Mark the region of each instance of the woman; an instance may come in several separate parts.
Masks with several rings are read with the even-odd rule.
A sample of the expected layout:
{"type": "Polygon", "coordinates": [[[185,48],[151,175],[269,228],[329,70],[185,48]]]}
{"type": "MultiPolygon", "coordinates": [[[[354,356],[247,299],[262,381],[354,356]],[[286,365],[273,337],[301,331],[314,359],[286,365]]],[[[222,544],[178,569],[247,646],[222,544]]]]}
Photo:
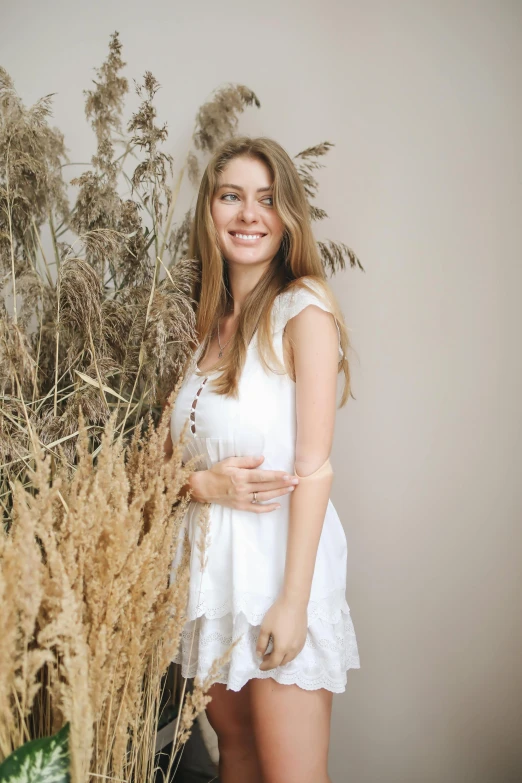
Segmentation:
{"type": "Polygon", "coordinates": [[[175,402],[167,454],[190,417],[184,460],[200,454],[200,464],[189,480],[192,497],[185,519],[192,543],[190,595],[178,658],[184,677],[205,676],[213,662],[239,637],[217,683],[211,687],[207,715],[219,739],[221,783],[326,783],[332,694],[345,690],[347,669],[360,667],[357,646],[345,593],[347,545],[344,531],[329,496],[332,479],[329,457],[333,438],[338,372],[345,374],[343,405],[349,395],[348,340],[342,314],[327,284],[312,232],[307,197],[293,162],[279,144],[269,139],[240,137],[225,143],[210,160],[200,186],[189,252],[201,262],[202,278],[196,292],[199,343],[175,402]],[[211,503],[208,525],[197,525],[204,503],[211,503]]]}

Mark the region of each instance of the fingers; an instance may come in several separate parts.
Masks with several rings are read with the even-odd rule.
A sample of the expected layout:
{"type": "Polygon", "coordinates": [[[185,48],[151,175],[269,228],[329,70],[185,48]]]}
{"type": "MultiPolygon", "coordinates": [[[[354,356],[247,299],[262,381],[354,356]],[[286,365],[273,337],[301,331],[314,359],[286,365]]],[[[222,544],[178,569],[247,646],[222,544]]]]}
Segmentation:
{"type": "Polygon", "coordinates": [[[252,503],[248,506],[244,510],[250,511],[257,514],[263,514],[271,512],[281,508],[280,504],[262,504],[256,503],[254,504],[252,503]]]}
{"type": "Polygon", "coordinates": [[[252,469],[257,467],[263,462],[265,458],[262,454],[258,456],[248,456],[225,458],[230,462],[240,468],[248,469],[252,469]]]}
{"type": "Polygon", "coordinates": [[[285,653],[280,651],[269,629],[261,627],[256,647],[256,653],[259,658],[263,658],[259,665],[260,670],[264,671],[275,668],[281,664],[285,656],[285,653]],[[268,654],[267,651],[271,638],[273,642],[273,648],[268,654]]]}
{"type": "MultiPolygon", "coordinates": [[[[258,513],[264,513],[267,509],[266,501],[285,496],[291,493],[299,482],[299,478],[295,476],[286,475],[283,471],[255,470],[244,471],[247,477],[244,487],[248,498],[251,502],[255,491],[258,504],[250,504],[258,507],[258,513]],[[255,480],[260,475],[261,481],[255,480]],[[275,479],[271,478],[274,475],[275,479]]],[[[275,505],[271,504],[270,511],[280,507],[278,503],[275,505]]]]}
{"type": "MultiPolygon", "coordinates": [[[[256,476],[264,471],[245,471],[246,475],[246,480],[244,484],[244,490],[249,494],[255,491],[259,499],[263,501],[269,500],[286,495],[293,491],[299,483],[299,478],[295,476],[289,476],[284,480],[281,478],[275,481],[266,481],[264,477],[261,481],[256,481],[256,476]]],[[[272,473],[269,471],[265,471],[265,473],[272,473]]]]}
{"type": "Polygon", "coordinates": [[[271,633],[269,627],[265,628],[261,627],[256,646],[256,654],[259,659],[262,659],[259,665],[259,669],[263,671],[270,670],[291,662],[299,653],[304,645],[296,646],[295,644],[285,645],[287,649],[283,649],[271,633]],[[269,646],[270,638],[273,642],[273,647],[269,653],[265,652],[269,646]]]}
{"type": "Polygon", "coordinates": [[[237,501],[224,503],[222,504],[236,510],[240,510],[250,512],[256,514],[265,514],[280,509],[281,505],[277,503],[253,503],[251,501],[237,501]]]}
{"type": "Polygon", "coordinates": [[[263,671],[269,670],[289,663],[297,657],[298,651],[289,651],[285,653],[277,648],[274,648],[270,654],[266,654],[263,656],[263,660],[258,667],[263,671]]]}
{"type": "Polygon", "coordinates": [[[256,654],[258,658],[262,658],[265,654],[266,650],[268,646],[270,636],[270,632],[268,629],[261,627],[256,646],[256,654]]]}
{"type": "Polygon", "coordinates": [[[265,469],[250,469],[248,472],[248,481],[252,483],[268,483],[272,485],[272,487],[279,487],[298,483],[299,479],[294,475],[292,475],[284,471],[277,471],[265,469]]]}
{"type": "Polygon", "coordinates": [[[260,671],[265,671],[277,668],[279,666],[284,662],[285,656],[281,653],[274,650],[271,654],[265,657],[259,667],[260,671]]]}
{"type": "Polygon", "coordinates": [[[222,462],[233,466],[244,471],[242,479],[252,485],[252,489],[257,491],[257,484],[269,484],[262,489],[272,490],[286,487],[292,485],[294,486],[299,483],[299,479],[296,475],[280,470],[256,469],[266,458],[262,455],[258,456],[230,457],[223,459],[222,462]]]}
{"type": "Polygon", "coordinates": [[[265,470],[261,469],[257,470],[253,467],[260,464],[265,458],[260,456],[232,457],[226,458],[219,463],[227,466],[226,480],[228,484],[224,505],[228,505],[233,508],[260,514],[269,513],[280,508],[281,504],[267,502],[286,495],[294,490],[300,479],[294,475],[290,475],[283,471],[265,470]],[[253,502],[255,492],[257,502],[253,502]]]}
{"type": "Polygon", "coordinates": [[[286,650],[281,650],[276,641],[274,639],[274,645],[272,650],[268,654],[266,651],[269,645],[271,634],[269,630],[261,628],[256,647],[256,654],[258,658],[262,659],[259,665],[259,669],[263,671],[274,669],[289,662],[294,659],[297,653],[291,649],[286,650]]]}
{"type": "Polygon", "coordinates": [[[249,492],[246,498],[237,502],[234,507],[241,510],[257,513],[264,513],[281,508],[281,504],[277,502],[269,503],[266,501],[276,497],[280,497],[289,494],[286,490],[282,492],[280,491],[267,494],[258,491],[256,494],[256,503],[253,502],[253,492],[249,492]]]}
{"type": "Polygon", "coordinates": [[[277,502],[271,503],[265,502],[280,497],[290,494],[295,487],[291,487],[269,491],[255,489],[256,485],[254,485],[254,489],[249,489],[247,485],[243,485],[239,483],[236,486],[236,499],[233,507],[238,509],[255,513],[266,513],[280,508],[281,504],[277,502]],[[256,501],[254,504],[254,491],[256,497],[256,501]]]}
{"type": "Polygon", "coordinates": [[[265,654],[262,661],[259,666],[259,670],[265,671],[273,669],[291,662],[296,657],[297,653],[289,651],[285,653],[285,652],[276,647],[275,646],[270,654],[265,654]]]}
{"type": "Polygon", "coordinates": [[[251,493],[256,490],[256,496],[258,501],[263,501],[270,500],[274,498],[283,496],[289,494],[294,491],[294,486],[284,488],[280,488],[274,489],[270,491],[266,490],[259,490],[254,487],[250,490],[251,493]]]}

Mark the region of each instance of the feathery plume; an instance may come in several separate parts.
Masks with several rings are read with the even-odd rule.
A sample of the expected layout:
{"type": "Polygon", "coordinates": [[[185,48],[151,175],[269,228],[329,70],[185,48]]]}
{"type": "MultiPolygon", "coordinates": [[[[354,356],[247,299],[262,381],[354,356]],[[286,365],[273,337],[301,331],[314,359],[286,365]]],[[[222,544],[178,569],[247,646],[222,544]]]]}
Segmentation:
{"type": "Polygon", "coordinates": [[[255,93],[244,85],[236,84],[229,84],[213,92],[213,96],[209,101],[202,105],[197,114],[193,138],[196,149],[212,153],[220,142],[235,135],[238,125],[238,115],[243,112],[245,108],[255,105],[258,109],[261,105],[255,93]]]}

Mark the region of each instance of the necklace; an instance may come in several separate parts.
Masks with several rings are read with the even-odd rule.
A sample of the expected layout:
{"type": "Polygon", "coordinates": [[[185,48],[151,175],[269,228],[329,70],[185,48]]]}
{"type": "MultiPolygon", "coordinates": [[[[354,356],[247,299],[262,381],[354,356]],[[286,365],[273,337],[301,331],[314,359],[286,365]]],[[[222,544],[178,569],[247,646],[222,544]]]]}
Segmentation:
{"type": "Polygon", "coordinates": [[[218,344],[220,349],[218,355],[219,359],[220,358],[222,357],[224,348],[226,347],[234,335],[235,333],[229,338],[226,343],[222,346],[220,340],[219,320],[218,318],[217,326],[217,330],[218,344]]]}

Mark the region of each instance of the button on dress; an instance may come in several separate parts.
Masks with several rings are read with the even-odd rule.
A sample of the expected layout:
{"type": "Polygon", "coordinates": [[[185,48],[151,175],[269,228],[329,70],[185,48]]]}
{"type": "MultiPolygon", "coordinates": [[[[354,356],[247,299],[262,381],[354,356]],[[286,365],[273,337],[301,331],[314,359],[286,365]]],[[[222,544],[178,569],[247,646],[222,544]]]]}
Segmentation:
{"type": "MultiPolygon", "coordinates": [[[[338,693],[346,689],[347,670],[360,667],[356,637],[346,596],[347,539],[336,510],[329,499],[318,548],[308,608],[308,631],[304,647],[292,661],[269,671],[260,670],[256,644],[264,615],[279,595],[283,585],[291,492],[269,502],[280,502],[280,508],[266,514],[234,509],[210,503],[206,536],[199,523],[206,505],[191,500],[183,520],[180,541],[186,528],[191,542],[190,585],[186,620],[175,662],[181,663],[183,677],[206,676],[212,664],[240,636],[229,662],[222,668],[218,681],[237,692],[249,679],[270,677],[283,684],[296,684],[307,691],[322,688],[338,693]],[[204,556],[200,553],[203,536],[206,542],[204,556]]],[[[231,456],[265,456],[259,468],[294,472],[296,433],[295,384],[286,372],[266,371],[259,359],[255,334],[248,348],[245,364],[240,378],[238,399],[216,394],[210,382],[216,373],[199,371],[197,365],[201,348],[197,349],[178,393],[171,419],[171,438],[176,444],[187,418],[190,424],[182,457],[184,462],[197,455],[199,469],[209,468],[217,462],[231,456]]],[[[271,314],[273,342],[276,355],[283,362],[283,333],[286,322],[310,304],[331,311],[320,295],[317,284],[306,279],[315,291],[300,289],[283,292],[276,297],[271,314]]],[[[172,565],[172,579],[181,557],[181,543],[172,565]]],[[[340,475],[334,464],[334,479],[340,475]]]]}

